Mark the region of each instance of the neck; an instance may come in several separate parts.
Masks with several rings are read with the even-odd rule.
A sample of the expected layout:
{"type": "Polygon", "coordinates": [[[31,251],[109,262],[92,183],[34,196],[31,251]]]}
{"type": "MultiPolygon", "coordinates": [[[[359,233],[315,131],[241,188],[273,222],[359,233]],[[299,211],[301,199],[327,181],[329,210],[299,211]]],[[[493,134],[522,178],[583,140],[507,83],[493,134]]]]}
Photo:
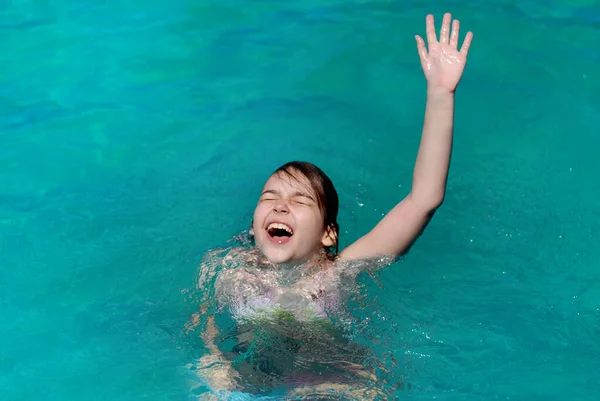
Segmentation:
{"type": "Polygon", "coordinates": [[[311,257],[302,260],[282,263],[274,263],[270,261],[259,250],[258,252],[256,261],[258,266],[267,268],[288,269],[301,269],[308,273],[328,267],[330,261],[325,250],[321,249],[315,252],[311,257]]]}

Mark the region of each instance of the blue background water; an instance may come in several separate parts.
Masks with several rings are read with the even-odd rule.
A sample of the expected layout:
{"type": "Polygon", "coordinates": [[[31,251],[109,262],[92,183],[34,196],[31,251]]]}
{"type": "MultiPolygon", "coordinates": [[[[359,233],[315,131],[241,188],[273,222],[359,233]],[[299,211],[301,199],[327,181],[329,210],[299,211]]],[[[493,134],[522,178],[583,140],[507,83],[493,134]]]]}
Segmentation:
{"type": "Polygon", "coordinates": [[[270,171],[289,159],[307,159],[321,166],[335,181],[341,198],[342,246],[366,231],[408,191],[423,118],[425,86],[412,35],[424,33],[424,15],[451,11],[475,35],[467,69],[457,95],[456,139],[446,202],[407,259],[364,281],[365,316],[381,350],[390,351],[399,364],[395,375],[413,383],[413,390],[399,393],[403,399],[592,400],[600,393],[600,324],[599,169],[595,161],[600,144],[599,4],[597,0],[444,2],[406,1],[185,1],[181,0],[61,1],[11,0],[0,4],[0,396],[1,400],[184,400],[188,391],[181,368],[197,353],[198,344],[180,333],[193,308],[192,288],[202,252],[221,245],[246,227],[259,189],[270,171]]]}

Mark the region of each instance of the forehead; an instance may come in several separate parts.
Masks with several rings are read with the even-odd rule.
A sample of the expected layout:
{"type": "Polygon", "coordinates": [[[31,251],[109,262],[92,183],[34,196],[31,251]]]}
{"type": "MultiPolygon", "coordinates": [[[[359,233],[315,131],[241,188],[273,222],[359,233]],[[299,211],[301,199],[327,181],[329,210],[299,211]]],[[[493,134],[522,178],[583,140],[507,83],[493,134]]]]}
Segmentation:
{"type": "Polygon", "coordinates": [[[292,171],[291,174],[280,172],[273,174],[267,181],[264,186],[263,190],[276,189],[286,191],[299,191],[313,196],[315,195],[315,191],[310,181],[301,172],[292,171]]]}

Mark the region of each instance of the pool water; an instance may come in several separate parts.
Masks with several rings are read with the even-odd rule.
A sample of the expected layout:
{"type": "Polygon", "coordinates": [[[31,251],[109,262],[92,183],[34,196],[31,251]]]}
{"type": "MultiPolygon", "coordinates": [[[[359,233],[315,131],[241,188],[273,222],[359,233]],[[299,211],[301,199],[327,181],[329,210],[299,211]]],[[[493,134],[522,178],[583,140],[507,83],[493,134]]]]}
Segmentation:
{"type": "Polygon", "coordinates": [[[454,152],[445,203],[407,257],[375,275],[360,277],[361,292],[354,313],[374,351],[395,369],[385,377],[391,383],[411,383],[397,389],[397,399],[490,400],[593,400],[600,391],[600,272],[600,176],[596,159],[600,145],[600,49],[597,45],[600,5],[597,0],[543,1],[428,2],[303,0],[289,1],[50,1],[12,0],[0,4],[0,393],[2,400],[181,400],[191,396],[184,366],[203,351],[200,341],[184,334],[184,326],[197,305],[195,286],[200,261],[207,250],[220,247],[248,227],[257,194],[270,171],[292,158],[313,161],[331,176],[341,197],[342,247],[360,236],[408,193],[423,119],[425,86],[414,42],[414,33],[424,35],[424,16],[431,11],[439,22],[444,11],[451,11],[475,35],[465,74],[457,93],[454,152]]]}

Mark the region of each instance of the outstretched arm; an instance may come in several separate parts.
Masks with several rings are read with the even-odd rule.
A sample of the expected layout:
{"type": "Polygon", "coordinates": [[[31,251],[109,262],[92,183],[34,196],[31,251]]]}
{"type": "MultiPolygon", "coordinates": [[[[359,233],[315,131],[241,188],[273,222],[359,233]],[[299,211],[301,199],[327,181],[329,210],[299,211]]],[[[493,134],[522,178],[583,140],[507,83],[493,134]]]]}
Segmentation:
{"type": "Polygon", "coordinates": [[[455,20],[450,34],[451,15],[447,13],[444,17],[439,42],[436,38],[433,16],[428,15],[426,19],[426,29],[429,51],[425,47],[423,39],[416,35],[417,47],[422,66],[427,82],[427,99],[423,131],[413,174],[413,182],[410,194],[398,204],[376,225],[374,229],[340,253],[342,260],[358,259],[388,255],[398,257],[407,251],[426,226],[436,210],[443,203],[451,154],[454,118],[454,93],[463,73],[468,51],[472,40],[472,32],[467,33],[460,52],[457,48],[459,28],[459,22],[455,20]]]}

